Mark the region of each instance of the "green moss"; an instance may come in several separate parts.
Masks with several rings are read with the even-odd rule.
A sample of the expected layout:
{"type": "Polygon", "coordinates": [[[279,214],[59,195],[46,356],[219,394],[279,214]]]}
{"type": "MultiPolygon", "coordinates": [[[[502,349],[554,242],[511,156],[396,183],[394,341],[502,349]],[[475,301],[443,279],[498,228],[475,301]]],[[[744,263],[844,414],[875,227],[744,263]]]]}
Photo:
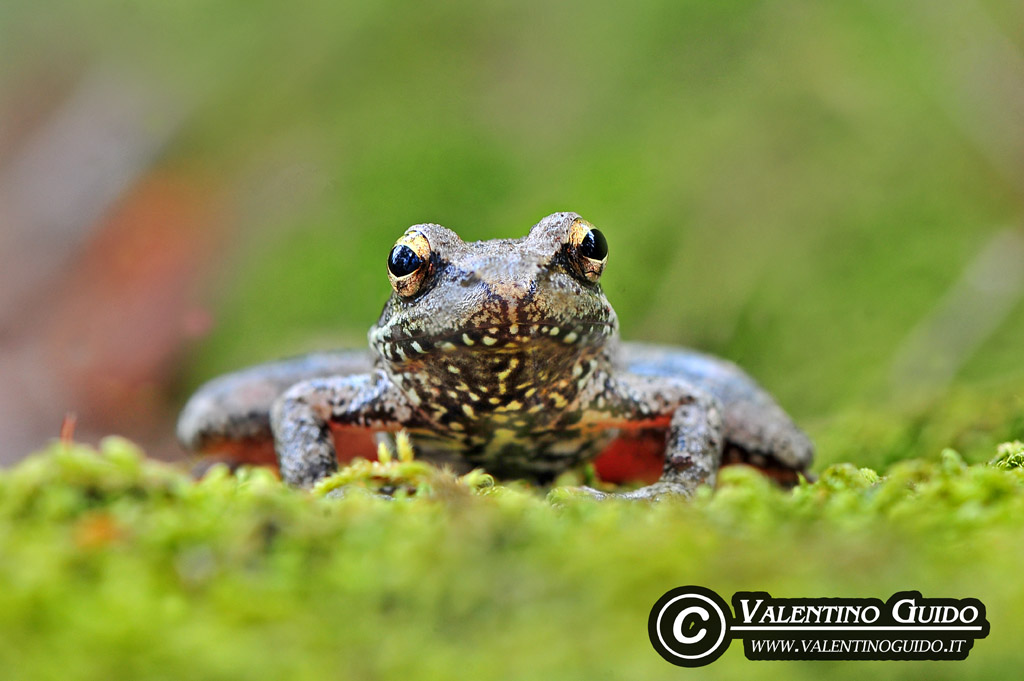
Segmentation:
{"type": "Polygon", "coordinates": [[[997,450],[997,457],[992,461],[993,465],[1006,469],[1015,469],[1024,468],[1024,443],[1017,441],[1000,444],[997,450]]]}
{"type": "Polygon", "coordinates": [[[692,503],[597,502],[563,493],[553,505],[539,489],[491,484],[478,474],[460,479],[406,458],[342,473],[372,489],[374,479],[411,490],[388,499],[369,494],[309,494],[289,489],[264,470],[247,470],[234,477],[218,469],[197,484],[174,468],[145,459],[129,442],[111,437],[98,449],[56,445],[0,475],[0,666],[8,678],[303,679],[346,678],[678,678],[681,672],[656,656],[646,638],[646,616],[656,597],[673,586],[699,582],[726,594],[751,587],[789,596],[885,595],[910,587],[935,596],[978,596],[988,605],[992,631],[965,663],[748,663],[737,645],[704,672],[714,678],[768,673],[788,678],[918,677],[953,678],[965,674],[1000,676],[1020,667],[1022,657],[1014,632],[1024,601],[1018,566],[1024,558],[1024,469],[1005,462],[1020,460],[1020,443],[1004,447],[997,465],[968,465],[954,452],[899,463],[880,474],[844,463],[830,467],[816,480],[785,493],[748,468],[725,469],[718,491],[703,490],[692,503]]]}

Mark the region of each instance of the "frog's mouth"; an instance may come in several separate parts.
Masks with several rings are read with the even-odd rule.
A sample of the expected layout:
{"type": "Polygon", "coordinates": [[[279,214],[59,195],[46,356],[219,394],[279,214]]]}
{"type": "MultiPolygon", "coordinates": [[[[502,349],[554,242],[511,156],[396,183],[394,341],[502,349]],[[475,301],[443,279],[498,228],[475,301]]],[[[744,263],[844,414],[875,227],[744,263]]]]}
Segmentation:
{"type": "Polygon", "coordinates": [[[434,352],[449,353],[468,350],[514,352],[539,343],[558,344],[567,349],[590,347],[603,344],[615,331],[615,324],[611,322],[579,322],[568,324],[554,322],[540,322],[531,324],[516,323],[479,327],[464,328],[453,334],[435,336],[427,335],[402,335],[379,328],[374,329],[370,336],[371,344],[378,353],[392,361],[411,359],[434,352]]]}

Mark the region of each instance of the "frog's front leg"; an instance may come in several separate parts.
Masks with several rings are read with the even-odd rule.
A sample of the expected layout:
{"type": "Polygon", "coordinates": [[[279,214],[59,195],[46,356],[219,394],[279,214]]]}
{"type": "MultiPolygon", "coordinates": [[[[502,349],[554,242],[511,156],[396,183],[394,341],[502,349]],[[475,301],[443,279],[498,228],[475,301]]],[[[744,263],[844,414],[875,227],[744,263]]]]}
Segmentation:
{"type": "Polygon", "coordinates": [[[306,488],[337,470],[337,459],[330,426],[378,431],[395,431],[414,424],[415,409],[405,396],[381,371],[369,374],[311,379],[294,385],[275,402],[271,414],[271,424],[282,477],[290,485],[306,488]]]}
{"type": "Polygon", "coordinates": [[[653,499],[668,494],[691,497],[700,484],[714,485],[721,462],[724,442],[721,405],[716,397],[682,380],[627,374],[605,383],[605,398],[611,413],[611,423],[620,430],[666,428],[663,473],[656,483],[617,496],[635,499],[653,499]]]}

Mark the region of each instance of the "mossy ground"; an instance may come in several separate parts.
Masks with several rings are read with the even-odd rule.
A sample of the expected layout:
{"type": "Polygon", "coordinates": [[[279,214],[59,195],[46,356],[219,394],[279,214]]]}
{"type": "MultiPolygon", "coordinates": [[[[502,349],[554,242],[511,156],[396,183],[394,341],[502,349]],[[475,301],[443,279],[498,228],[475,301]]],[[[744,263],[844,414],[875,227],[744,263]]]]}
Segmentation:
{"type": "MultiPolygon", "coordinates": [[[[647,641],[646,620],[651,604],[668,588],[695,582],[728,595],[739,589],[763,589],[780,596],[888,596],[896,590],[919,589],[927,596],[977,597],[987,604],[992,635],[977,643],[967,662],[749,663],[736,642],[722,659],[696,673],[702,678],[737,678],[755,674],[784,678],[1003,678],[1024,663],[1017,632],[1024,594],[1018,568],[1024,561],[1024,446],[1003,446],[997,463],[966,464],[952,449],[930,458],[902,461],[879,474],[847,464],[831,466],[814,482],[785,493],[751,470],[728,468],[716,493],[706,490],[692,503],[593,502],[561,488],[549,493],[519,485],[491,485],[486,476],[459,478],[405,461],[390,462],[416,492],[387,500],[351,486],[342,498],[331,498],[328,485],[312,494],[290,490],[262,469],[231,476],[219,469],[197,483],[177,469],[148,460],[125,440],[110,437],[98,450],[58,443],[0,476],[0,670],[10,679],[375,679],[536,679],[675,678],[693,674],[664,663],[647,641]]],[[[377,467],[349,474],[350,481],[394,485],[377,467]]]]}

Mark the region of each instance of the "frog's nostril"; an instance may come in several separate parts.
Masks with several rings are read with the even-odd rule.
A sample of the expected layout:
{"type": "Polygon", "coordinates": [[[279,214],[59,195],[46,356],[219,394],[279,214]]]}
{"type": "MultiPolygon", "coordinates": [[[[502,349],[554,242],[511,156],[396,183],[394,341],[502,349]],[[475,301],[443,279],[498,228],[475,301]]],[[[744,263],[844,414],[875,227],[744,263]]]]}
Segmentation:
{"type": "Polygon", "coordinates": [[[480,282],[480,278],[474,273],[468,272],[463,276],[459,282],[461,286],[466,287],[474,286],[480,282]]]}

